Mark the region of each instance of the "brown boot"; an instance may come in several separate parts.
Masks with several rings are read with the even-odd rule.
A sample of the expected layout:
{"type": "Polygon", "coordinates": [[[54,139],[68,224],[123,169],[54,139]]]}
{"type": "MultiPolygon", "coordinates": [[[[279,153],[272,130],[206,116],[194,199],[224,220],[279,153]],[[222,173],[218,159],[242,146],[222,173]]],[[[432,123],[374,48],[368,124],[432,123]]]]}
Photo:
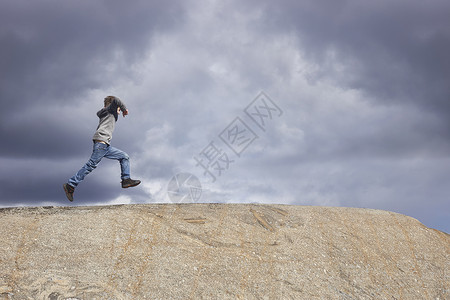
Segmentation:
{"type": "Polygon", "coordinates": [[[74,199],[73,200],[74,187],[73,187],[67,183],[66,183],[62,185],[64,186],[63,187],[65,191],[66,195],[68,199],[68,200],[72,202],[74,199]]]}
{"type": "Polygon", "coordinates": [[[122,180],[121,185],[122,183],[122,188],[127,188],[136,186],[140,184],[142,182],[139,180],[134,180],[130,178],[129,178],[122,180]]]}

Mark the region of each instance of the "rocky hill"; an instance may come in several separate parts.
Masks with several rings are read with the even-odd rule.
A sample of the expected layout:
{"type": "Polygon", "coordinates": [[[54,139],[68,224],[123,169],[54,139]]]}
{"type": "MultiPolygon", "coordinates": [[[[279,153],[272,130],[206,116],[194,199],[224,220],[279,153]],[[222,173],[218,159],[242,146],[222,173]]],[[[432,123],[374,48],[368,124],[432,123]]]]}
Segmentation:
{"type": "Polygon", "coordinates": [[[73,207],[9,208],[0,210],[0,299],[229,299],[449,299],[450,239],[448,234],[428,228],[411,217],[381,210],[271,205],[208,204],[131,205],[96,207],[73,207]]]}

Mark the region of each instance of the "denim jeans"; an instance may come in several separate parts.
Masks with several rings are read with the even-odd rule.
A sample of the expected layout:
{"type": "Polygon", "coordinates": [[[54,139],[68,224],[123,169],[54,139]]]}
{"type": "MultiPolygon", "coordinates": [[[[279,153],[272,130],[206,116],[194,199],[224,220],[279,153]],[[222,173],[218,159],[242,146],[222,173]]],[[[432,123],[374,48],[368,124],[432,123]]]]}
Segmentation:
{"type": "Polygon", "coordinates": [[[102,159],[104,157],[110,159],[114,159],[120,161],[121,171],[121,178],[122,180],[130,178],[130,171],[129,156],[124,152],[118,149],[106,144],[95,142],[93,146],[93,151],[91,156],[87,163],[72,177],[70,178],[68,182],[71,186],[76,187],[84,178],[87,175],[95,169],[102,159]]]}

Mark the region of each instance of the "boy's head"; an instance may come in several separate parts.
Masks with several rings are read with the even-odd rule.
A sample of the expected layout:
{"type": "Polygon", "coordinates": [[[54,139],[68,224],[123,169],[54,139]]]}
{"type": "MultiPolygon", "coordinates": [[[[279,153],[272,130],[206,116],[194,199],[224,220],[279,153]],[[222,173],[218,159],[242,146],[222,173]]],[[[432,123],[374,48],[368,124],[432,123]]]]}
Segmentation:
{"type": "Polygon", "coordinates": [[[105,107],[109,106],[116,97],[114,96],[107,96],[104,100],[104,107],[105,107]]]}

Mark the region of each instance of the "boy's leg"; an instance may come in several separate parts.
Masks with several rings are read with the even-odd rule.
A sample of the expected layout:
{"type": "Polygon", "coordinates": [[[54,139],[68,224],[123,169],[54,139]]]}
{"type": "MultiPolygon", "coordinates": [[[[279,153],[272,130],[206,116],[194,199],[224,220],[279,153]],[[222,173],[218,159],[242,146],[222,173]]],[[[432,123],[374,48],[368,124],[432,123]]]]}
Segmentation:
{"type": "Polygon", "coordinates": [[[118,149],[111,146],[109,146],[108,150],[104,157],[108,158],[109,159],[114,159],[119,161],[120,162],[121,170],[121,178],[122,180],[131,178],[130,177],[130,165],[129,158],[128,154],[123,151],[118,149]]]}
{"type": "Polygon", "coordinates": [[[106,158],[119,160],[121,166],[121,170],[122,188],[127,188],[136,186],[140,184],[142,182],[139,180],[134,180],[130,178],[130,170],[129,155],[124,152],[118,149],[113,147],[109,147],[107,154],[105,156],[106,158]]]}
{"type": "Polygon", "coordinates": [[[68,180],[69,185],[75,188],[85,177],[87,175],[95,169],[101,160],[105,155],[106,154],[108,149],[108,145],[101,143],[96,142],[93,146],[93,151],[91,156],[87,163],[72,177],[68,180]]]}

